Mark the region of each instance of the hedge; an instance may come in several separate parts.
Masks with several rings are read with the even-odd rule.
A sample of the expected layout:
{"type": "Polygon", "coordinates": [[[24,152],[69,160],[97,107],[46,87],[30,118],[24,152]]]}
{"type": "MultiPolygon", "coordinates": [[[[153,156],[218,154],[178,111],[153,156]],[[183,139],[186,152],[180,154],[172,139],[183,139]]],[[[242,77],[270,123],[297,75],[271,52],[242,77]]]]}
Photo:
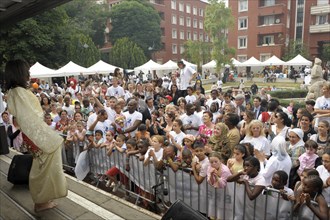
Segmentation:
{"type": "MultiPolygon", "coordinates": [[[[305,101],[301,101],[295,100],[294,105],[295,108],[305,108],[305,101]]],[[[291,100],[279,100],[281,106],[286,107],[288,107],[290,103],[291,100]]]]}
{"type": "Polygon", "coordinates": [[[291,98],[305,98],[307,94],[308,91],[306,90],[297,89],[295,90],[279,90],[267,92],[271,95],[271,97],[282,99],[291,98]]]}

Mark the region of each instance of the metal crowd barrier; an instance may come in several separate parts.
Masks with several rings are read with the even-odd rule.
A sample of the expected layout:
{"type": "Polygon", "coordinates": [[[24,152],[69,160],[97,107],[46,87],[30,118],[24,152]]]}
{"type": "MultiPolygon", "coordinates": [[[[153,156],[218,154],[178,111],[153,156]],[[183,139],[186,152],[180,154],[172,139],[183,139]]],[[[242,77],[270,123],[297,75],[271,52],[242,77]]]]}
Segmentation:
{"type": "MultiPolygon", "coordinates": [[[[281,198],[279,191],[271,188],[266,188],[262,194],[252,201],[247,197],[244,185],[233,183],[228,183],[224,189],[217,189],[209,185],[205,179],[201,184],[197,184],[193,176],[190,169],[180,169],[175,173],[169,166],[162,171],[157,171],[152,163],[146,166],[135,155],[128,158],[130,168],[129,172],[125,170],[126,154],[124,154],[114,151],[110,157],[108,156],[105,148],[93,148],[88,151],[88,158],[90,167],[90,171],[95,177],[99,177],[112,167],[117,167],[121,173],[119,181],[126,187],[120,189],[130,195],[136,197],[136,204],[140,198],[155,204],[160,201],[165,207],[179,199],[180,199],[194,209],[210,217],[217,219],[235,219],[239,220],[258,219],[265,219],[269,220],[276,219],[294,219],[292,212],[292,203],[281,198]]],[[[298,219],[318,219],[311,211],[308,207],[303,207],[298,214],[298,219]]],[[[66,151],[62,151],[65,158],[66,151]]],[[[63,161],[69,161],[64,158],[63,161]]],[[[98,180],[95,185],[98,185],[98,180]]]]}

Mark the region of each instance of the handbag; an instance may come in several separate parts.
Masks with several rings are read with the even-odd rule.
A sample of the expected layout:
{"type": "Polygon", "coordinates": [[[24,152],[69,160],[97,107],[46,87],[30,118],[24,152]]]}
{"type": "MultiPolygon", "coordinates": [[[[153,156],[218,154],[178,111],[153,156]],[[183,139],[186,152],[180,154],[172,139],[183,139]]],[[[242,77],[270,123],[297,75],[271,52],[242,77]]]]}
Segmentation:
{"type": "Polygon", "coordinates": [[[7,179],[10,182],[16,185],[21,185],[30,183],[29,182],[29,176],[32,164],[33,159],[33,155],[31,154],[24,154],[22,155],[15,155],[12,159],[9,169],[7,179]]]}
{"type": "Polygon", "coordinates": [[[0,155],[10,154],[9,153],[9,149],[7,135],[5,127],[6,126],[0,125],[0,138],[1,136],[0,141],[0,155]]]}

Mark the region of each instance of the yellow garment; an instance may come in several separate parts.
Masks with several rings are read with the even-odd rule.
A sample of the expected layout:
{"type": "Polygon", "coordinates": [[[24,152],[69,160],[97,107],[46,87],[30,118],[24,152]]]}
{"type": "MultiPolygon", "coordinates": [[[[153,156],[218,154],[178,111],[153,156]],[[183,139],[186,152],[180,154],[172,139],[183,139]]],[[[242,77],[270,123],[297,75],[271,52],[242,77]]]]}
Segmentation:
{"type": "Polygon", "coordinates": [[[33,160],[29,178],[29,186],[33,201],[36,203],[44,203],[57,198],[65,197],[67,194],[67,185],[62,166],[62,162],[61,151],[63,139],[44,122],[43,117],[43,111],[38,100],[34,94],[30,91],[21,87],[11,89],[8,93],[8,109],[11,114],[16,117],[16,119],[23,133],[37,146],[43,151],[43,154],[39,157],[33,160]]]}

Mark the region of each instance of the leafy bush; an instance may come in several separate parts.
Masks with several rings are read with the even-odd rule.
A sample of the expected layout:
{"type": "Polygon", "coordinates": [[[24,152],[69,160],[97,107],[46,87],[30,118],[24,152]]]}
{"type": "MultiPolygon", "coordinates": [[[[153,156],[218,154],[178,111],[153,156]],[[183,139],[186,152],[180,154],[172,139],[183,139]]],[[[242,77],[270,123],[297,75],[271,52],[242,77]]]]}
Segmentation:
{"type": "MultiPolygon", "coordinates": [[[[304,108],[305,106],[305,102],[302,100],[295,100],[294,105],[295,108],[304,108]]],[[[290,106],[289,105],[291,100],[286,100],[280,99],[279,101],[281,106],[286,107],[290,106]]]]}
{"type": "Polygon", "coordinates": [[[280,99],[291,98],[305,98],[307,94],[308,91],[306,90],[275,90],[277,91],[273,91],[267,92],[272,96],[270,97],[275,97],[280,99]]]}

